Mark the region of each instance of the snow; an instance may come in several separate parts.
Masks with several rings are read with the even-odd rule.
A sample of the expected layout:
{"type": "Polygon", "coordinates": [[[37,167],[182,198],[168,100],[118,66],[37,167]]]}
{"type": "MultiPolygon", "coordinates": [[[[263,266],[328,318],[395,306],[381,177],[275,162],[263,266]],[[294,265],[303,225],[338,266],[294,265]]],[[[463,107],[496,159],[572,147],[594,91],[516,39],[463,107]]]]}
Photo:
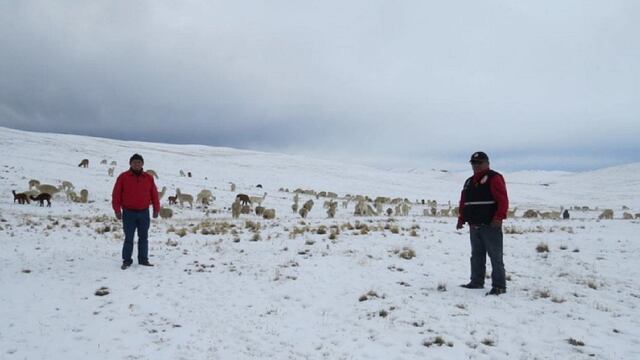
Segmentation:
{"type": "Polygon", "coordinates": [[[400,172],[294,156],[202,146],[131,142],[70,135],[35,133],[0,128],[1,161],[0,238],[3,250],[0,254],[0,358],[7,359],[480,359],[635,359],[640,357],[640,322],[637,308],[640,304],[638,220],[622,220],[623,205],[632,213],[640,212],[640,163],[580,173],[532,171],[505,174],[512,207],[518,207],[517,218],[505,220],[505,265],[509,279],[507,295],[487,297],[484,290],[467,290],[457,286],[468,281],[470,248],[467,229],[455,231],[455,217],[423,217],[423,206],[414,203],[409,217],[353,217],[353,201],[345,210],[340,199],[336,219],[328,219],[320,197],[305,221],[291,211],[293,193],[277,190],[298,188],[354,194],[437,200],[441,209],[456,204],[462,184],[469,174],[427,170],[400,172]],[[100,160],[117,161],[116,175],[127,169],[127,161],[135,151],[145,156],[145,167],[158,173],[157,187],[167,186],[163,207],[176,188],[194,195],[206,187],[217,197],[210,209],[173,207],[174,218],[153,220],[150,235],[151,268],[134,265],[125,271],[120,270],[122,231],[110,208],[110,195],[114,180],[100,160]],[[51,208],[13,203],[10,190],[27,191],[30,178],[58,186],[64,179],[89,192],[89,204],[71,203],[62,195],[55,195],[51,208]],[[263,205],[277,210],[276,220],[263,220],[252,214],[233,220],[228,208],[238,192],[256,196],[268,193],[263,205]],[[523,210],[558,211],[560,207],[589,206],[589,211],[571,211],[571,220],[522,219],[523,210]],[[615,220],[596,219],[603,208],[614,209],[615,220]],[[416,256],[408,260],[397,256],[404,248],[415,250],[416,256]],[[90,159],[89,169],[77,167],[82,158],[90,159]],[[108,287],[108,296],[93,295],[100,287],[108,287]],[[537,253],[536,246],[546,243],[550,252],[537,253]],[[179,177],[179,170],[192,171],[193,177],[179,177]],[[445,344],[425,346],[440,336],[445,344]],[[569,338],[585,343],[583,347],[570,344],[569,338]],[[331,240],[332,225],[341,231],[331,240]],[[238,185],[235,193],[230,192],[229,181],[238,185]],[[360,301],[370,290],[378,295],[360,301]],[[218,234],[202,234],[216,226],[218,234]],[[188,233],[182,237],[176,233],[185,228],[188,233]]]}

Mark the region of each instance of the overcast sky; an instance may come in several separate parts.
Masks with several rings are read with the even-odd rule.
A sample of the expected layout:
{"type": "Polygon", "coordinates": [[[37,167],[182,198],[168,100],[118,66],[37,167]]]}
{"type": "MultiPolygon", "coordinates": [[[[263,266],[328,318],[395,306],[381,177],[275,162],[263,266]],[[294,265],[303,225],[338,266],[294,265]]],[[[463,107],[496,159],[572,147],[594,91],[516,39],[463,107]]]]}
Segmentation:
{"type": "Polygon", "coordinates": [[[466,169],[469,155],[477,149],[488,152],[496,169],[556,169],[579,170],[640,161],[640,1],[543,0],[539,1],[393,1],[276,0],[255,1],[0,1],[0,125],[27,130],[84,134],[123,139],[202,144],[343,159],[389,167],[446,167],[466,169]]]}

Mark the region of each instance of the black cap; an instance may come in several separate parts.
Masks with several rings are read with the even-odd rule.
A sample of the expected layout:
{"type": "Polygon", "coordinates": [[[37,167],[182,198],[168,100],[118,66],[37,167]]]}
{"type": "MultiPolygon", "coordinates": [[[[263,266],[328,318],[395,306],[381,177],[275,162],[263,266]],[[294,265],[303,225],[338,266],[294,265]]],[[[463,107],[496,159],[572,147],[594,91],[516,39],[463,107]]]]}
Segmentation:
{"type": "Polygon", "coordinates": [[[144,164],[144,160],[143,158],[140,154],[136,153],[133,155],[132,155],[129,161],[130,165],[134,160],[139,160],[143,162],[144,164]]]}
{"type": "Polygon", "coordinates": [[[487,154],[481,151],[477,151],[479,152],[476,152],[471,155],[470,162],[477,161],[489,161],[487,154]]]}

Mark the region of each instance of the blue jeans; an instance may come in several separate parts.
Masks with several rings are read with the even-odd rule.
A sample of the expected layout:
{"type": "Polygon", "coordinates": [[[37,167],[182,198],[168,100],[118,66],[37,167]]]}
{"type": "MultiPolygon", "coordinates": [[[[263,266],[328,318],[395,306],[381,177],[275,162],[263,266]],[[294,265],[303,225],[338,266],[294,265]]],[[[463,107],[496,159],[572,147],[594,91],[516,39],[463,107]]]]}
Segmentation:
{"type": "Polygon", "coordinates": [[[148,261],[148,230],[150,226],[150,220],[149,209],[143,210],[133,210],[123,209],[122,216],[125,239],[123,246],[122,255],[123,262],[128,263],[132,263],[133,244],[134,234],[137,228],[138,236],[138,263],[148,261]]]}
{"type": "Polygon", "coordinates": [[[471,281],[473,284],[484,285],[486,269],[486,255],[489,255],[492,267],[492,287],[506,288],[505,270],[503,260],[503,236],[502,229],[486,225],[470,225],[470,238],[472,254],[470,261],[471,265],[471,281]]]}

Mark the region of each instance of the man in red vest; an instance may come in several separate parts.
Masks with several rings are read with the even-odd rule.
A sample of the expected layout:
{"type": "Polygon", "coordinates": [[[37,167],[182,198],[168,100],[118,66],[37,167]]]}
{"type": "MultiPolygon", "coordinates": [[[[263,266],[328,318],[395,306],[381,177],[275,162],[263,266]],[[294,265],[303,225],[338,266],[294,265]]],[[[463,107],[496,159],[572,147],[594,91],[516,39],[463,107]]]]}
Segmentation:
{"type": "Polygon", "coordinates": [[[486,255],[489,255],[492,267],[492,289],[485,295],[498,295],[506,293],[506,283],[503,259],[503,243],[502,222],[506,217],[509,204],[505,181],[502,175],[490,169],[488,155],[481,151],[473,153],[470,160],[474,175],[467,179],[462,190],[459,206],[459,216],[456,229],[462,229],[465,223],[469,224],[470,229],[471,255],[471,282],[460,286],[470,289],[480,289],[484,287],[486,267],[486,255]]]}
{"type": "Polygon", "coordinates": [[[157,218],[160,208],[157,189],[152,176],[143,171],[144,160],[140,154],[134,154],[130,159],[130,169],[120,174],[117,179],[112,192],[112,205],[116,218],[123,221],[123,228],[125,235],[122,253],[123,263],[121,267],[123,270],[129,267],[132,263],[133,244],[134,234],[137,228],[138,236],[138,264],[145,266],[153,266],[148,259],[148,230],[150,226],[149,206],[153,204],[153,218],[157,218]]]}

